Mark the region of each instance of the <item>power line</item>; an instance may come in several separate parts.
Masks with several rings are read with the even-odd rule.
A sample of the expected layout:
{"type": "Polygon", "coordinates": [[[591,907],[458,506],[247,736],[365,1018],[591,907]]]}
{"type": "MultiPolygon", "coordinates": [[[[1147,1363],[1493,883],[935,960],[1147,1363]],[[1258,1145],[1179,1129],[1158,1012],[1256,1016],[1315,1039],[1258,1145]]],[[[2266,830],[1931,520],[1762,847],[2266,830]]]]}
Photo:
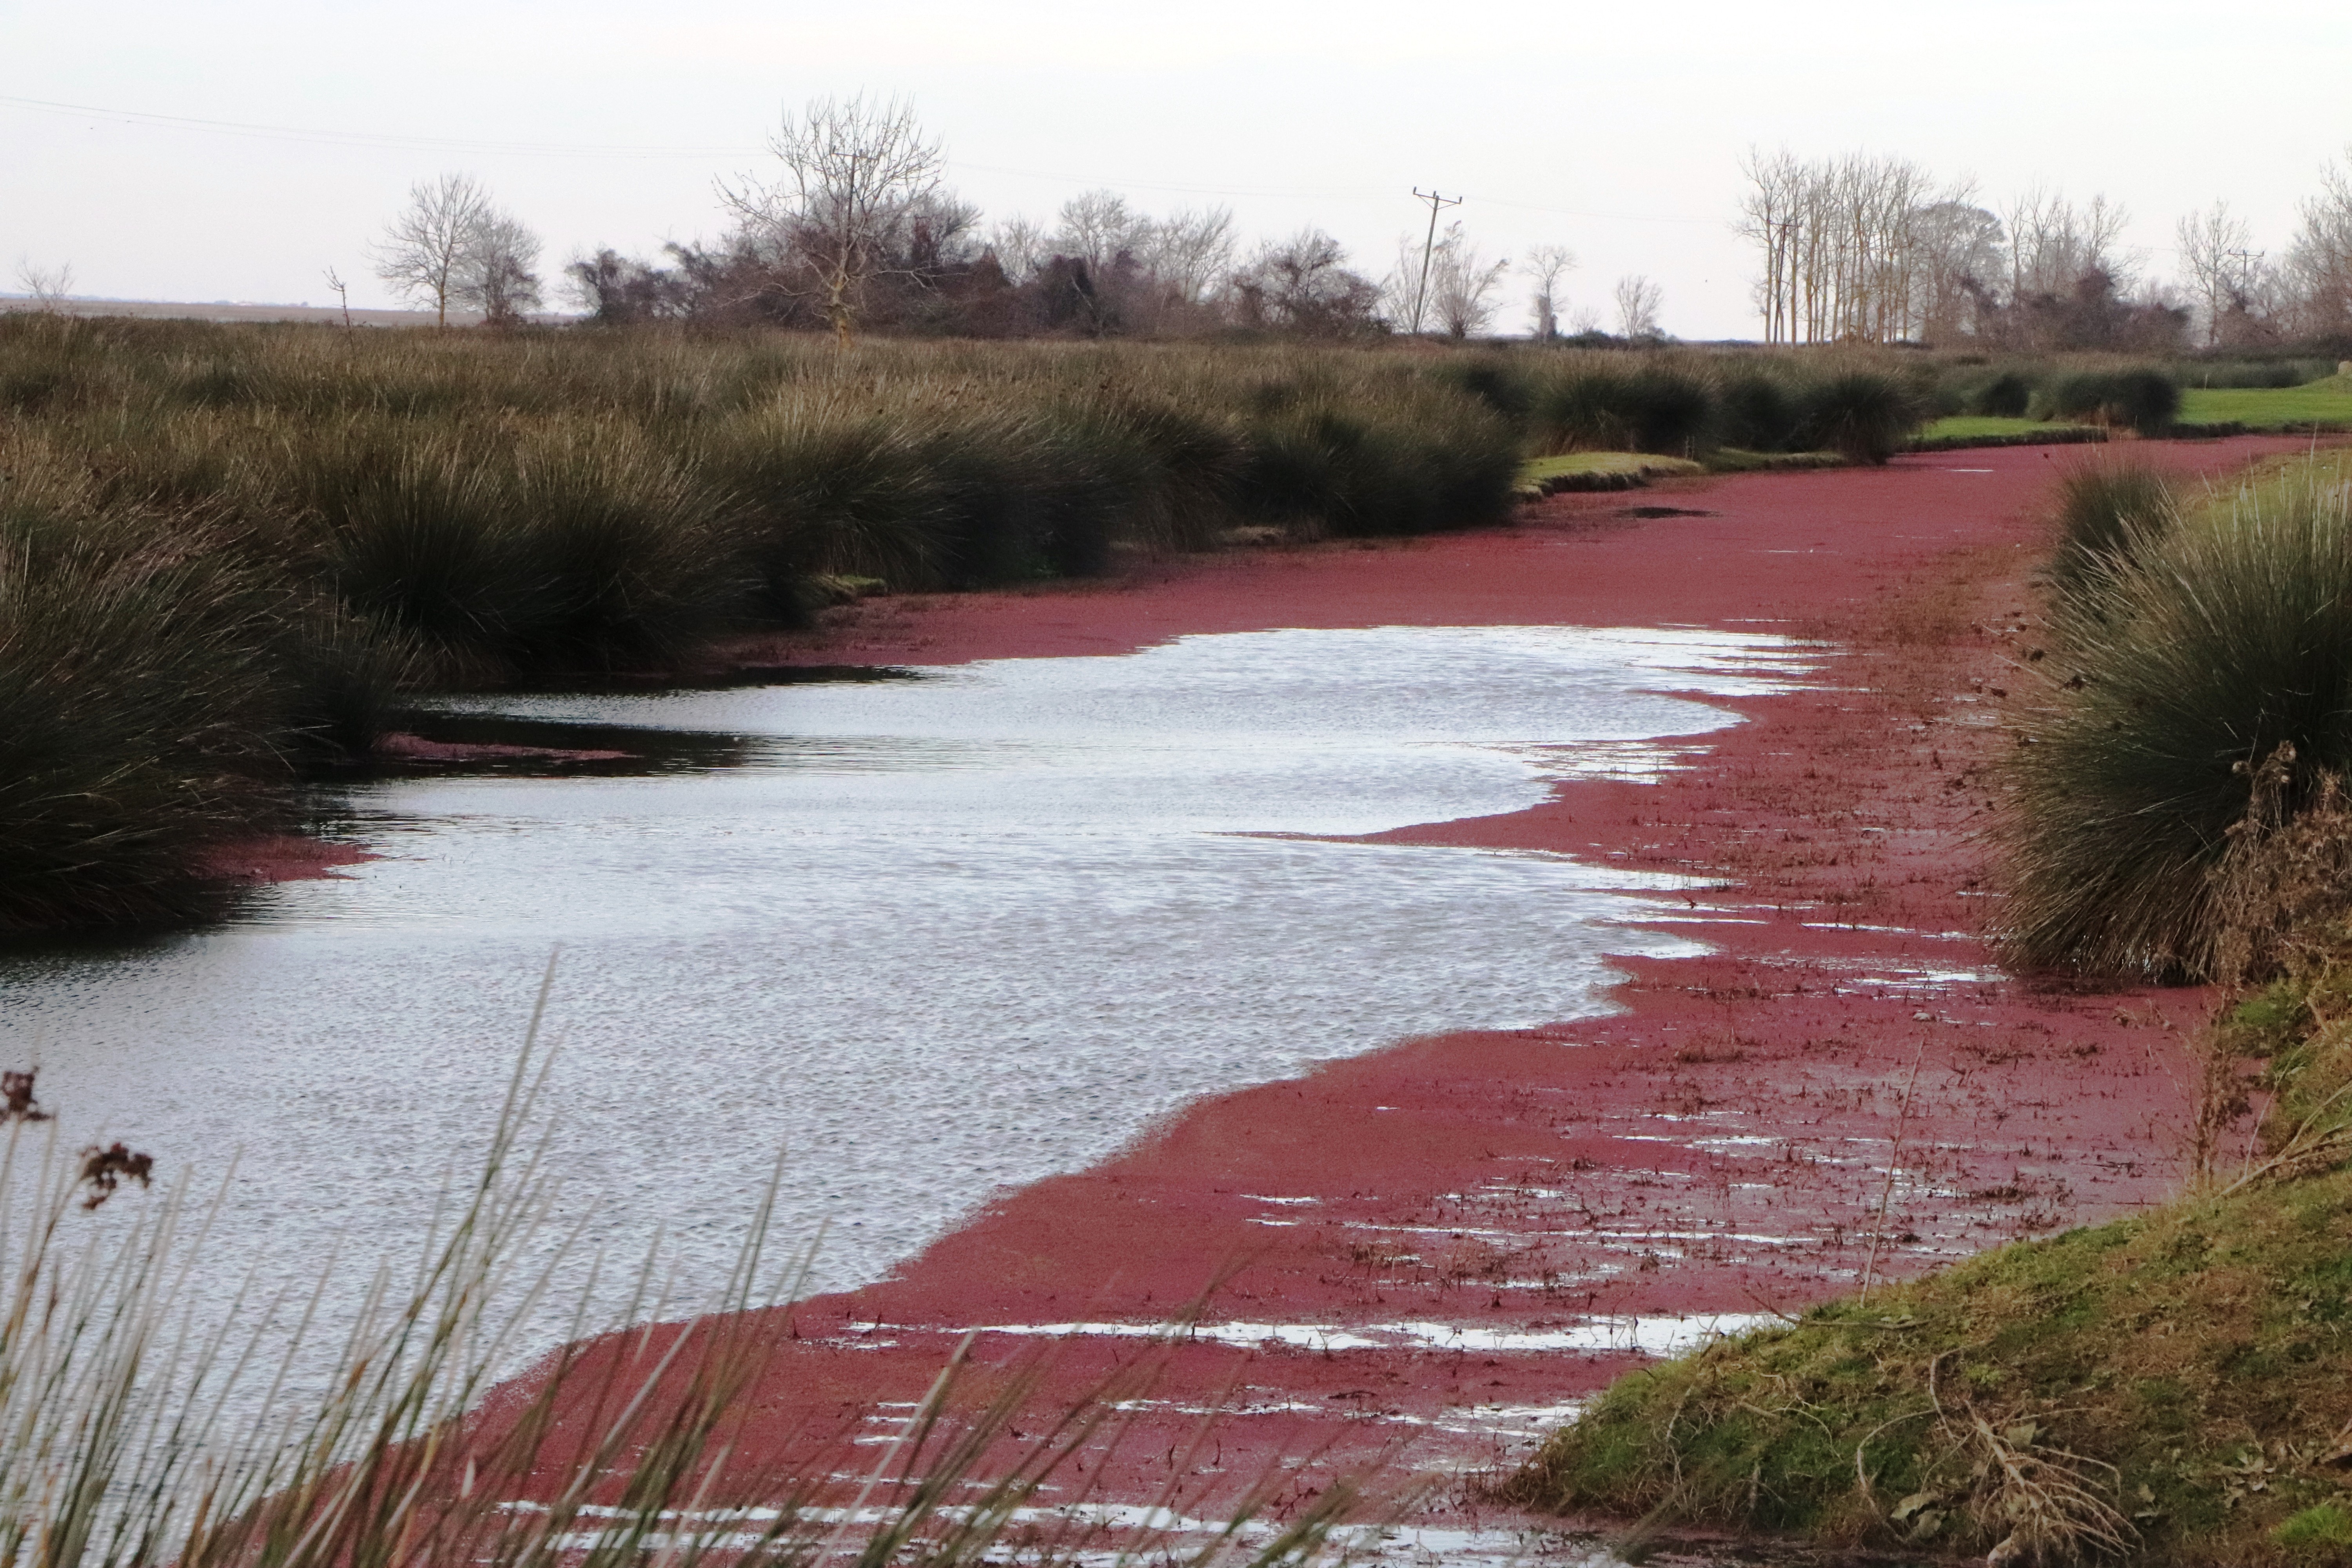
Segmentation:
{"type": "Polygon", "coordinates": [[[1578,217],[1616,222],[1685,224],[1721,226],[1728,222],[1727,218],[1657,214],[1633,214],[1569,208],[1497,197],[1481,193],[1467,193],[1473,197],[1486,205],[1578,217]]]}
{"type": "MultiPolygon", "coordinates": [[[[148,128],[307,144],[394,150],[594,159],[735,158],[764,156],[770,150],[763,146],[620,143],[604,144],[493,140],[290,126],[168,114],[0,94],[0,105],[63,117],[93,118],[148,128]]],[[[1245,199],[1370,201],[1391,199],[1377,190],[1363,187],[1265,189],[1082,175],[1062,171],[1044,171],[950,159],[952,168],[1067,184],[1245,199]]],[[[1487,205],[1600,221],[1717,225],[1724,220],[1670,215],[1614,213],[1481,195],[1476,198],[1487,205]]]]}
{"type": "Polygon", "coordinates": [[[1309,188],[1277,190],[1235,188],[1195,184],[1101,177],[1067,173],[1013,168],[950,158],[946,161],[952,168],[1082,185],[1216,196],[1274,199],[1361,200],[1390,200],[1384,192],[1368,188],[1309,188]]]}
{"type": "Polygon", "coordinates": [[[161,114],[0,94],[0,104],[52,114],[105,119],[144,127],[317,144],[434,151],[496,153],[522,155],[629,158],[745,156],[765,151],[739,147],[562,143],[540,142],[512,142],[295,127],[161,114]]]}

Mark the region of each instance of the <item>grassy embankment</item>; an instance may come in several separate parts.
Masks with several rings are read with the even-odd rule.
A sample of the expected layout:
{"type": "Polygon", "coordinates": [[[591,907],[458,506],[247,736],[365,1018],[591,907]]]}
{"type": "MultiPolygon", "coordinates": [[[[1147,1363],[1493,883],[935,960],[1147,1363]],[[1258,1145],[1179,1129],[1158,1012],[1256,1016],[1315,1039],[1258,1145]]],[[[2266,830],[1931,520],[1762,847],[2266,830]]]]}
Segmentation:
{"type": "Polygon", "coordinates": [[[1835,1542],[2061,1563],[2083,1555],[2197,1564],[2352,1563],[2352,818],[2341,787],[2352,748],[2352,469],[2333,456],[2252,475],[2236,494],[2186,507],[2145,473],[2093,469],[2067,487],[2048,588],[2055,638],[2042,699],[2023,719],[2009,836],[2011,947],[2021,960],[2091,972],[2213,980],[2234,1002],[2208,1035],[2192,1191],[2153,1215],[2003,1247],[1940,1274],[1879,1290],[1622,1379],[1508,1485],[1513,1497],[1545,1508],[1801,1532],[1835,1542]],[[2266,1100],[2251,1142],[2232,1130],[2251,1100],[2266,1100]]]}
{"type": "Polygon", "coordinates": [[[1882,458],[1916,423],[1909,384],[1870,365],[1769,356],[1456,353],[1268,345],[871,342],[845,353],[825,340],[561,331],[508,338],[9,316],[0,321],[0,932],[184,920],[212,907],[216,892],[191,872],[207,847],[290,821],[305,775],[367,753],[410,693],[598,671],[675,671],[730,632],[808,624],[825,605],[861,592],[977,588],[1102,574],[1138,553],[1208,547],[1227,537],[1387,537],[1504,521],[1524,457],[1605,448],[1658,453],[1827,445],[1882,458]]]}

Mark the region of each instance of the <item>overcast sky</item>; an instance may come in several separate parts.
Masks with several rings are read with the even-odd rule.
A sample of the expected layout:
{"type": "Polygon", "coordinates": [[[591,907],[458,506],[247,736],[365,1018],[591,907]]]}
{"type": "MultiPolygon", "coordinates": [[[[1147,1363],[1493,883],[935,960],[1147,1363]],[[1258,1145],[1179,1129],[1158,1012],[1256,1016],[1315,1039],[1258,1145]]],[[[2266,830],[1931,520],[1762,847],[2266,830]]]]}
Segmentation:
{"type": "Polygon", "coordinates": [[[1491,255],[1560,241],[1580,258],[1563,291],[1570,304],[1601,308],[1621,274],[1645,273],[1664,287],[1665,329],[1689,338],[1752,334],[1748,257],[1728,228],[1746,148],[1900,153],[1979,184],[1989,203],[2034,183],[2124,202],[2153,271],[2169,276],[2174,218],[2226,195],[2273,253],[2291,238],[2297,203],[2352,141],[2352,5],[2344,0],[2248,0],[2234,5],[2082,0],[1916,2],[1347,4],[1199,0],[1181,7],[1034,0],[808,5],[793,0],[344,0],[299,5],[270,0],[0,0],[0,292],[21,263],[72,266],[77,294],[141,299],[327,303],[321,268],[340,268],[357,304],[392,302],[369,272],[366,244],[415,179],[469,171],[547,238],[549,270],[583,247],[639,251],[720,232],[713,176],[754,170],[782,109],[824,94],[904,95],[946,143],[954,185],[991,216],[1046,216],[1073,193],[1109,185],[1148,209],[1223,204],[1250,236],[1325,226],[1376,277],[1424,219],[1412,186],[1468,197],[1453,214],[1491,255]]]}

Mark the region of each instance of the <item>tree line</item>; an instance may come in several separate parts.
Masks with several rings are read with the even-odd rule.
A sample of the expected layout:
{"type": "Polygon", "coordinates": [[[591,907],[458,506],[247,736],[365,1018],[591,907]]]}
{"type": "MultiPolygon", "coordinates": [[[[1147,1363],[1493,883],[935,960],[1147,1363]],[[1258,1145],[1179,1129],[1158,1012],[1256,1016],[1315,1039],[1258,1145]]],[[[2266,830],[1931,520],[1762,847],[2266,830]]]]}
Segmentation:
{"type": "MultiPolygon", "coordinates": [[[[591,322],[763,325],[831,331],[845,341],[864,331],[1002,338],[1036,334],[1180,336],[1234,330],[1339,340],[1427,327],[1458,339],[1488,332],[1507,295],[1513,263],[1483,251],[1461,226],[1401,241],[1394,268],[1379,279],[1359,269],[1340,242],[1318,226],[1245,246],[1229,210],[1214,206],[1152,216],[1111,190],[1088,191],[1065,203],[1050,224],[1016,216],[992,225],[946,184],[943,148],[902,103],[822,100],[786,118],[771,142],[774,172],[719,184],[729,226],[717,241],[668,244],[654,258],[603,247],[563,265],[556,287],[591,322]]],[[[509,323],[545,302],[537,239],[470,178],[455,174],[420,184],[376,247],[378,276],[446,322],[451,309],[474,310],[491,323],[509,323]]],[[[1543,336],[1561,336],[1559,284],[1576,261],[1565,246],[1538,245],[1516,270],[1531,285],[1530,305],[1543,336]]],[[[1620,281],[1616,327],[1628,337],[1658,338],[1659,290],[1646,278],[1620,281]]],[[[1585,311],[1569,331],[1597,335],[1600,315],[1585,311]]]]}
{"type": "Polygon", "coordinates": [[[1943,180],[1909,158],[1861,154],[1807,161],[1784,151],[1748,155],[1736,227],[1759,256],[1754,299],[1768,342],[1970,343],[2020,353],[2102,349],[2161,353],[2192,346],[2242,348],[2352,339],[2352,174],[2330,165],[2316,194],[2303,204],[2301,228],[2277,260],[2252,249],[2250,227],[2222,203],[2178,223],[2179,279],[2147,277],[2145,257],[2122,243],[2128,213],[2101,195],[2081,202],[2039,188],[1988,207],[1970,179],[1943,180]]]}
{"type": "MultiPolygon", "coordinates": [[[[992,224],[946,184],[943,148],[902,103],[814,101],[772,138],[772,173],[719,184],[728,226],[718,240],[669,245],[650,258],[604,247],[568,261],[556,281],[567,301],[597,324],[663,321],[828,331],[845,342],[862,331],[961,336],[1186,336],[1236,330],[1333,340],[1427,329],[1459,339],[1490,332],[1516,274],[1527,280],[1538,337],[1603,337],[1597,310],[1562,321],[1559,287],[1576,261],[1564,246],[1538,245],[1517,265],[1486,253],[1460,224],[1401,237],[1391,269],[1375,279],[1320,227],[1245,246],[1229,210],[1213,206],[1153,216],[1108,189],[1067,200],[1050,223],[1016,216],[992,224]]],[[[1988,205],[1970,179],[1944,180],[1910,158],[1867,154],[1810,159],[1750,152],[1735,226],[1759,255],[1754,299],[1768,343],[1906,342],[2030,353],[2099,350],[2150,353],[2352,341],[2352,171],[2327,167],[2291,245],[2276,259],[2252,248],[2250,226],[2223,202],[2178,223],[2179,279],[2158,279],[2124,238],[2129,215],[2103,195],[2082,201],[2041,188],[1988,205]]],[[[446,323],[452,309],[509,324],[545,302],[537,237],[465,175],[420,184],[376,247],[378,275],[446,323]]],[[[1638,275],[1616,281],[1612,327],[1622,340],[1661,339],[1659,288],[1638,275]]]]}

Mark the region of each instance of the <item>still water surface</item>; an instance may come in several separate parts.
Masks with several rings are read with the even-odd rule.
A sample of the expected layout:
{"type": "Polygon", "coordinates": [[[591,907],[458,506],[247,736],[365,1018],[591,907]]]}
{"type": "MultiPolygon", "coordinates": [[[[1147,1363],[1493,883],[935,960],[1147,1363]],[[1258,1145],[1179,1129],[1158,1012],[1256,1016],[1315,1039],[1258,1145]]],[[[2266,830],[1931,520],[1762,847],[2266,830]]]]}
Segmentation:
{"type": "MultiPolygon", "coordinates": [[[[677,1257],[678,1300],[703,1300],[721,1279],[779,1147],[789,1154],[777,1230],[795,1240],[831,1222],[814,1284],[840,1289],[879,1277],[1002,1188],[1096,1162],[1186,1101],[1438,1029],[1522,1026],[1594,1012],[1610,954],[1687,952],[1680,939],[1628,927],[1660,880],[1550,855],[1331,842],[1332,837],[1526,807],[1579,772],[1642,773],[1673,755],[1650,743],[1734,721],[1694,699],[1778,689],[1799,657],[1779,638],[1559,628],[1375,628],[1193,637],[1129,656],[1010,660],[923,671],[908,681],[467,700],[452,711],[642,732],[646,771],[592,777],[551,771],[382,780],[348,790],[348,833],[382,857],[336,879],[268,889],[229,925],[155,943],[0,957],[0,1059],[34,1060],[68,1144],[121,1136],[202,1186],[242,1152],[196,1290],[218,1312],[249,1268],[308,1279],[336,1257],[324,1321],[347,1310],[376,1259],[413,1258],[446,1180],[478,1155],[551,948],[563,950],[551,1011],[563,1226],[631,1260],[660,1226],[677,1257]]],[[[552,1301],[533,1339],[559,1338],[571,1309],[552,1301]]]]}

